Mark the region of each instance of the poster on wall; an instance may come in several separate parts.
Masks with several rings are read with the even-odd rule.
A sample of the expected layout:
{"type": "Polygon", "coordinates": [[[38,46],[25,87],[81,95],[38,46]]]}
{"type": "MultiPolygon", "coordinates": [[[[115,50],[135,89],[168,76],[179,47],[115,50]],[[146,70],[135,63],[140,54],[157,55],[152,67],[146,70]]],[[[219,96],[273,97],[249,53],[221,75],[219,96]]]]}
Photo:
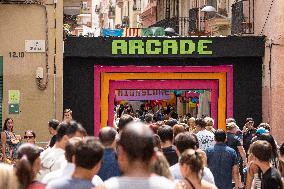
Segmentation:
{"type": "Polygon", "coordinates": [[[122,100],[169,100],[170,98],[170,90],[117,90],[116,93],[116,99],[117,101],[122,100]]]}
{"type": "Polygon", "coordinates": [[[20,100],[20,91],[18,90],[8,90],[8,103],[11,104],[19,104],[20,100]]]}

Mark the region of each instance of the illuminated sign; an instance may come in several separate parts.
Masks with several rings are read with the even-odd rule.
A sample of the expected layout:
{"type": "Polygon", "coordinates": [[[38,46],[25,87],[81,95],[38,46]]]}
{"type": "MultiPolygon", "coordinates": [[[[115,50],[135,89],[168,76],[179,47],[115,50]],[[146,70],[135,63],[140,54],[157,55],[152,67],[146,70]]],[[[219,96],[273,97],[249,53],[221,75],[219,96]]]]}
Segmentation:
{"type": "Polygon", "coordinates": [[[208,39],[201,39],[193,41],[194,40],[186,39],[177,40],[175,39],[162,39],[164,40],[156,39],[150,39],[146,40],[138,39],[132,39],[126,40],[122,39],[112,40],[112,55],[190,55],[194,54],[203,55],[211,55],[214,53],[211,49],[212,40],[208,39]]]}

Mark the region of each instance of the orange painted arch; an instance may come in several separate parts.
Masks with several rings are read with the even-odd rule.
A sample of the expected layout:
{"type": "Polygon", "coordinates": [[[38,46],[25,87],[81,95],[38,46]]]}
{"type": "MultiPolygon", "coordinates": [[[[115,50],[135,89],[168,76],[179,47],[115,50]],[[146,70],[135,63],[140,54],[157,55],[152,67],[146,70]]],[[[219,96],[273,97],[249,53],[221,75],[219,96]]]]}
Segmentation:
{"type": "Polygon", "coordinates": [[[108,114],[108,105],[109,85],[109,81],[112,80],[155,80],[163,80],[178,79],[193,80],[204,79],[208,80],[213,79],[219,79],[219,86],[218,109],[218,128],[226,130],[226,94],[226,73],[222,72],[223,73],[101,73],[101,111],[101,127],[107,126],[108,114]]]}

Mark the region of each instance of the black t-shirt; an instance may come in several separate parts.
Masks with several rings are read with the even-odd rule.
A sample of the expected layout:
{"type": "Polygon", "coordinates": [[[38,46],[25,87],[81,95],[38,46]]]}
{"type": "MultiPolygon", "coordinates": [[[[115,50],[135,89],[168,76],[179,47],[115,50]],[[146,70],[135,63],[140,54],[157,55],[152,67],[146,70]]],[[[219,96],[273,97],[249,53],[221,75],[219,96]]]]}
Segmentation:
{"type": "Polygon", "coordinates": [[[256,130],[254,128],[250,130],[243,134],[243,145],[246,152],[248,152],[248,150],[250,146],[250,145],[252,142],[252,140],[256,134],[256,130]]]}
{"type": "Polygon", "coordinates": [[[232,148],[236,151],[238,157],[240,157],[239,151],[238,150],[238,146],[242,146],[240,139],[234,134],[229,132],[227,132],[227,145],[232,148]]]}
{"type": "Polygon", "coordinates": [[[53,147],[56,142],[57,136],[55,135],[53,136],[52,137],[50,141],[49,147],[53,147]]]}
{"type": "Polygon", "coordinates": [[[263,173],[261,181],[261,189],[282,189],[283,187],[281,178],[280,174],[277,169],[276,169],[272,167],[269,169],[264,173],[263,173]]]}
{"type": "Polygon", "coordinates": [[[171,166],[177,163],[178,161],[178,157],[176,153],[175,147],[171,146],[170,147],[164,148],[162,148],[163,153],[167,160],[170,165],[171,166]]]}

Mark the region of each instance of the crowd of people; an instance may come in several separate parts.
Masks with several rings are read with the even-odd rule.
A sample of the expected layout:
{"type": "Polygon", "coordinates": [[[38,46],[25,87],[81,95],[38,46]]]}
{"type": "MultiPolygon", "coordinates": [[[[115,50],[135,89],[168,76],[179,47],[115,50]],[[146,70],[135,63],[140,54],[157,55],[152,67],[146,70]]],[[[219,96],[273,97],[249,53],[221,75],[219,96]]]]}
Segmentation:
{"type": "Polygon", "coordinates": [[[214,128],[214,120],[209,117],[196,118],[188,117],[182,120],[173,112],[165,119],[155,119],[155,114],[147,113],[136,118],[126,113],[121,114],[112,127],[105,127],[100,130],[98,137],[88,136],[86,131],[82,125],[73,120],[71,110],[67,109],[64,113],[64,120],[60,122],[54,119],[48,122],[48,131],[52,136],[48,146],[42,148],[36,145],[35,141],[36,135],[32,130],[25,131],[24,141],[13,132],[13,119],[9,118],[5,120],[1,134],[2,158],[0,165],[0,189],[117,189],[230,189],[234,188],[259,189],[283,189],[284,173],[284,144],[277,144],[270,132],[270,125],[265,122],[256,127],[252,118],[247,118],[244,125],[241,129],[233,118],[226,119],[226,131],[214,128]]]}

